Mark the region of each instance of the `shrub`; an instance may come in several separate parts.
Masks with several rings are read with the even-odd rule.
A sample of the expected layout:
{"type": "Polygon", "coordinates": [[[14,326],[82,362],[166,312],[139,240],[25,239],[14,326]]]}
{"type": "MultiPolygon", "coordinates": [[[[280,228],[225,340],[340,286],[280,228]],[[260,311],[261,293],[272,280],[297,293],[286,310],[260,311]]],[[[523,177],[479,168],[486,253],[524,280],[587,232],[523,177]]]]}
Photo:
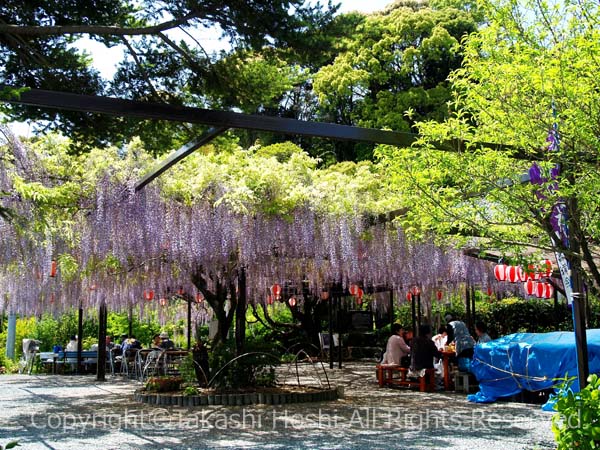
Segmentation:
{"type": "Polygon", "coordinates": [[[189,386],[184,389],[183,394],[185,396],[191,396],[198,395],[199,392],[197,388],[193,386],[189,386]]]}
{"type": "Polygon", "coordinates": [[[216,376],[213,385],[219,388],[236,388],[266,386],[271,386],[275,384],[275,372],[274,365],[278,363],[278,359],[262,352],[265,348],[258,348],[249,346],[247,350],[247,355],[235,360],[235,352],[231,341],[217,346],[210,355],[211,361],[210,367],[214,369],[216,376]]]}
{"type": "Polygon", "coordinates": [[[584,450],[598,448],[600,444],[600,378],[594,373],[588,379],[589,384],[580,392],[574,393],[570,388],[570,382],[566,382],[558,393],[558,399],[554,407],[557,412],[552,419],[552,427],[558,446],[558,450],[564,450],[576,448],[584,450]]]}
{"type": "Polygon", "coordinates": [[[181,385],[183,381],[183,378],[176,376],[167,376],[165,377],[152,377],[148,379],[145,386],[145,390],[155,392],[168,392],[175,391],[179,390],[181,385]]]}

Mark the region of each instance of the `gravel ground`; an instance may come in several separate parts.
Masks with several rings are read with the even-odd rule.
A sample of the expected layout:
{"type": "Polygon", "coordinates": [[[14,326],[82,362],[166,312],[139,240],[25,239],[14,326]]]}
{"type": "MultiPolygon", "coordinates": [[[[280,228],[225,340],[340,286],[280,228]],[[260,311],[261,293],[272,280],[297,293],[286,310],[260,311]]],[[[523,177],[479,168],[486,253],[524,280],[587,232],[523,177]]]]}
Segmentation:
{"type": "MultiPolygon", "coordinates": [[[[326,370],[331,383],[344,388],[345,398],[331,402],[269,406],[207,406],[194,409],[142,405],[133,401],[132,393],[141,384],[118,377],[110,377],[106,383],[97,383],[93,376],[11,375],[0,376],[0,446],[16,438],[24,449],[132,449],[241,448],[281,449],[288,448],[340,449],[483,449],[487,450],[556,449],[550,424],[552,414],[543,412],[538,405],[504,402],[481,405],[467,402],[465,395],[444,392],[424,393],[399,389],[380,389],[375,382],[374,363],[347,363],[344,369],[326,370]]],[[[314,367],[300,367],[300,378],[303,383],[317,383],[314,367]]],[[[295,371],[280,373],[280,379],[290,382],[296,380],[295,371]]],[[[318,377],[325,384],[325,376],[318,377]]]]}

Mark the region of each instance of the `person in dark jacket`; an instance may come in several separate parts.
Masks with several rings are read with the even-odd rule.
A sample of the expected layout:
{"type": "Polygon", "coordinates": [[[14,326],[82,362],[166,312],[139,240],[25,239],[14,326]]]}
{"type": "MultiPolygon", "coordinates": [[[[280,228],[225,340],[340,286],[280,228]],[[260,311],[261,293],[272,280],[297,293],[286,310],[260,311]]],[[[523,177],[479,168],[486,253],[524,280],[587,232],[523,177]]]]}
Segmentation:
{"type": "Polygon", "coordinates": [[[209,362],[209,358],[208,351],[202,340],[198,340],[192,350],[194,364],[195,374],[198,382],[201,386],[205,386],[208,384],[210,373],[209,362]]]}
{"type": "Polygon", "coordinates": [[[420,325],[419,330],[419,337],[413,337],[411,349],[411,369],[414,371],[418,371],[424,369],[432,369],[434,366],[434,358],[439,358],[442,356],[431,338],[431,327],[428,325],[420,325]]]}

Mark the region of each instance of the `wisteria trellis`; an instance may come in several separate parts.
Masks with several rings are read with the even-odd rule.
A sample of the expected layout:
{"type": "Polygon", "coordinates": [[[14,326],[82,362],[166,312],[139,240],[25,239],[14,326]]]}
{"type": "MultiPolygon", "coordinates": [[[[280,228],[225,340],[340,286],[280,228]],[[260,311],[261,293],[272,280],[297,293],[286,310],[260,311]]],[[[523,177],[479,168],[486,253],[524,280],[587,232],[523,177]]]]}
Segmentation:
{"type": "MultiPolygon", "coordinates": [[[[396,290],[398,302],[405,298],[402,291],[415,284],[420,284],[426,298],[434,297],[438,288],[456,289],[464,281],[494,286],[495,282],[489,263],[465,256],[457,249],[442,249],[430,243],[408,244],[402,231],[388,222],[369,227],[361,214],[331,215],[316,213],[309,204],[298,207],[289,218],[257,213],[244,215],[233,211],[223,204],[216,207],[207,201],[199,201],[189,206],[162,197],[156,182],[136,194],[132,188],[136,180],[118,182],[106,176],[97,184],[92,209],[78,215],[73,226],[81,241],[71,249],[60,236],[38,236],[33,240],[29,234],[19,234],[13,225],[0,219],[0,310],[35,316],[44,311],[60,312],[77,306],[94,307],[104,298],[111,310],[124,310],[133,306],[142,314],[150,308],[160,308],[157,302],[144,301],[143,290],[153,289],[160,296],[173,295],[181,286],[187,293],[195,293],[190,275],[202,267],[217,271],[233,258],[246,269],[247,297],[250,302],[265,302],[269,285],[288,281],[299,285],[302,280],[308,280],[311,291],[318,292],[335,281],[346,287],[351,283],[389,287],[396,290]],[[52,258],[64,253],[70,253],[83,269],[92,261],[105,259],[109,255],[120,262],[120,269],[87,273],[82,269],[74,279],[67,281],[58,273],[56,277],[48,277],[52,258]]],[[[31,214],[32,205],[10,194],[13,190],[10,171],[15,171],[28,180],[45,182],[43,173],[34,171],[33,155],[4,127],[6,145],[14,156],[14,164],[3,158],[0,162],[0,190],[9,193],[4,202],[26,220],[31,214]]],[[[198,309],[198,321],[205,322],[212,317],[209,307],[198,309]]]]}

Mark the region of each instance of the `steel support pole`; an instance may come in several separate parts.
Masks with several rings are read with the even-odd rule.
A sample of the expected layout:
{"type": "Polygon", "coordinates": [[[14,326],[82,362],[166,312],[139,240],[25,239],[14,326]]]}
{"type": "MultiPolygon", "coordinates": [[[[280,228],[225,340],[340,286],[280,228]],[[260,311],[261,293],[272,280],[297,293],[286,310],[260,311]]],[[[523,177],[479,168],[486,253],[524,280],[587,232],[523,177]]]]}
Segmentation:
{"type": "Polygon", "coordinates": [[[11,359],[15,359],[15,351],[16,331],[16,327],[17,315],[14,313],[9,313],[8,318],[7,336],[6,343],[6,354],[7,358],[11,359]]]}

